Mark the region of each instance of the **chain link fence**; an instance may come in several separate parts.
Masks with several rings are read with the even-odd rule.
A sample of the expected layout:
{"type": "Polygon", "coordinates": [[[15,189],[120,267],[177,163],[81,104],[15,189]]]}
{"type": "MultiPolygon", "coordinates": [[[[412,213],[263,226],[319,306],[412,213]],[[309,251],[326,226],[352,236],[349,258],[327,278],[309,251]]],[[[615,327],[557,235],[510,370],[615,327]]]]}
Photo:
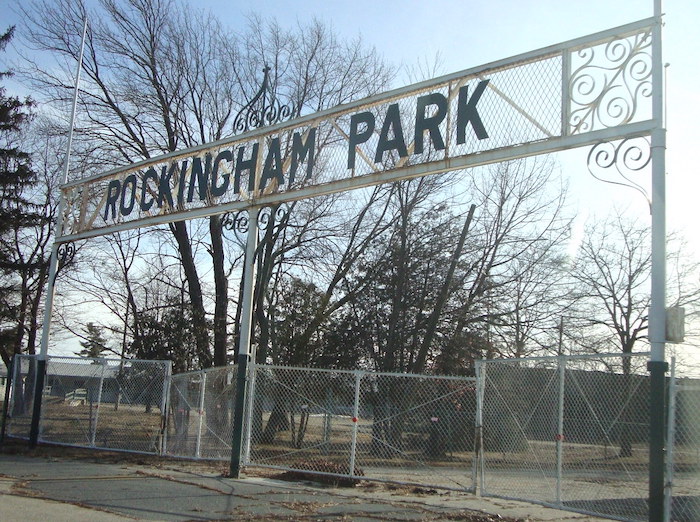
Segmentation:
{"type": "Polygon", "coordinates": [[[671,487],[667,489],[666,506],[666,520],[685,522],[700,520],[700,379],[684,378],[677,378],[676,374],[675,361],[672,362],[669,392],[669,409],[667,465],[667,480],[671,487]]]}
{"type": "MultiPolygon", "coordinates": [[[[251,365],[245,419],[243,465],[338,477],[338,481],[363,479],[468,491],[479,489],[482,495],[519,499],[621,520],[647,520],[648,475],[649,383],[646,367],[647,354],[621,355],[617,354],[478,361],[477,379],[251,365]]],[[[47,362],[38,440],[60,444],[223,461],[230,459],[237,370],[234,365],[170,376],[170,362],[52,357],[47,362]]],[[[689,521],[700,520],[700,379],[676,378],[673,370],[669,378],[668,398],[667,507],[666,520],[689,521]]],[[[6,408],[5,429],[8,436],[29,440],[38,364],[34,356],[17,356],[13,365],[11,390],[6,408]]]]}
{"type": "MultiPolygon", "coordinates": [[[[61,357],[51,357],[47,359],[38,441],[78,446],[159,454],[162,450],[165,421],[165,410],[171,365],[169,361],[117,360],[61,357]]],[[[6,435],[29,439],[37,361],[35,356],[15,356],[12,389],[6,424],[6,435]]]]}
{"type": "Polygon", "coordinates": [[[8,382],[11,391],[7,394],[8,402],[5,408],[4,428],[7,435],[22,439],[29,440],[30,435],[37,371],[37,361],[35,357],[23,356],[14,356],[10,370],[8,382]]]}
{"type": "Polygon", "coordinates": [[[324,474],[353,479],[359,478],[470,491],[474,491],[473,454],[473,431],[476,402],[476,387],[474,378],[442,377],[264,366],[256,366],[251,386],[255,390],[249,407],[250,433],[246,465],[324,474]]]}
{"type": "Polygon", "coordinates": [[[483,495],[522,499],[566,509],[628,520],[646,520],[648,489],[649,380],[646,371],[647,353],[632,356],[600,355],[593,357],[551,357],[510,360],[480,361],[477,367],[480,386],[478,415],[480,460],[480,486],[483,495]]]}

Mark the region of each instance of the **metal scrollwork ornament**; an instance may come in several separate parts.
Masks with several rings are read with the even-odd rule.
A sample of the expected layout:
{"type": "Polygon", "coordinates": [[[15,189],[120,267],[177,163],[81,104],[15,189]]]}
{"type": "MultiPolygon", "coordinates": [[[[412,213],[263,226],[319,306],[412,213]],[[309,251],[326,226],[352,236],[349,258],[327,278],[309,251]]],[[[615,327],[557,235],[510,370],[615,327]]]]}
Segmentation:
{"type": "Polygon", "coordinates": [[[76,253],[76,249],[74,243],[63,243],[58,247],[59,270],[63,268],[72,262],[74,258],[76,253]]]}
{"type": "Polygon", "coordinates": [[[642,194],[651,206],[651,202],[647,190],[632,178],[650,164],[651,159],[651,145],[647,137],[635,137],[616,142],[602,142],[593,146],[589,152],[587,163],[588,169],[593,177],[603,182],[632,188],[642,194]]]}
{"type": "Polygon", "coordinates": [[[284,221],[289,213],[289,207],[285,204],[281,204],[273,207],[265,207],[259,217],[259,225],[261,230],[266,231],[270,225],[274,227],[279,226],[280,222],[284,221]]]}
{"type": "Polygon", "coordinates": [[[572,55],[579,63],[571,75],[569,92],[571,107],[569,124],[572,134],[613,127],[631,122],[637,117],[642,99],[651,97],[652,90],[651,79],[652,67],[651,50],[652,34],[648,32],[611,41],[601,48],[585,48],[572,55]]]}
{"type": "Polygon", "coordinates": [[[239,211],[237,212],[224,214],[222,218],[222,225],[225,229],[233,232],[237,234],[244,234],[248,232],[249,226],[249,217],[247,211],[239,211]]]}
{"type": "Polygon", "coordinates": [[[270,85],[269,76],[270,68],[266,65],[263,70],[264,75],[262,84],[259,90],[256,94],[239,112],[236,116],[233,123],[233,128],[235,133],[240,133],[257,128],[278,123],[291,118],[295,115],[295,108],[293,104],[283,104],[278,100],[274,91],[270,85]]]}
{"type": "Polygon", "coordinates": [[[55,274],[54,275],[54,282],[58,275],[65,267],[70,265],[73,261],[75,257],[76,253],[76,246],[72,243],[63,243],[58,247],[57,254],[57,258],[58,262],[55,274]]]}

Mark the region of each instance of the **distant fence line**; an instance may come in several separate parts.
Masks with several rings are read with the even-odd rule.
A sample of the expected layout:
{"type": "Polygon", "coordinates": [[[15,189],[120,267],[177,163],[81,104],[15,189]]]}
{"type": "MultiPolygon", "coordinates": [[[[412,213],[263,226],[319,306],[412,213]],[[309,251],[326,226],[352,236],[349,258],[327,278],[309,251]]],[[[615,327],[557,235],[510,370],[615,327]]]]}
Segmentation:
{"type": "MultiPolygon", "coordinates": [[[[647,519],[649,384],[645,368],[646,354],[614,355],[478,361],[475,377],[452,377],[251,365],[242,461],[247,466],[329,475],[341,480],[367,479],[458,490],[530,501],[625,520],[647,519]]],[[[75,446],[198,459],[230,460],[237,367],[231,366],[171,375],[171,362],[50,357],[47,366],[39,431],[39,441],[75,446]]],[[[669,376],[668,518],[675,520],[700,519],[700,380],[677,379],[669,376]]],[[[16,356],[4,423],[7,436],[29,439],[37,364],[34,356],[16,356]]]]}

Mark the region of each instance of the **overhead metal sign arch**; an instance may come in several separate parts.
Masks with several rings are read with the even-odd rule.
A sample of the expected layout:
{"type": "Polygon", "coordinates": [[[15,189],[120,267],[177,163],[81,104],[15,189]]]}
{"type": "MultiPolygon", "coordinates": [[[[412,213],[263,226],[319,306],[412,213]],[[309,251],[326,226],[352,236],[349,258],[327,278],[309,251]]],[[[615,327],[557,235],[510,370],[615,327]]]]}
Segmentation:
{"type": "Polygon", "coordinates": [[[624,26],[385,93],[276,125],[257,129],[230,138],[161,156],[63,185],[64,213],[59,242],[71,241],[132,228],[177,221],[338,192],[366,186],[594,144],[603,141],[649,135],[656,124],[651,115],[651,46],[654,17],[624,26]]]}

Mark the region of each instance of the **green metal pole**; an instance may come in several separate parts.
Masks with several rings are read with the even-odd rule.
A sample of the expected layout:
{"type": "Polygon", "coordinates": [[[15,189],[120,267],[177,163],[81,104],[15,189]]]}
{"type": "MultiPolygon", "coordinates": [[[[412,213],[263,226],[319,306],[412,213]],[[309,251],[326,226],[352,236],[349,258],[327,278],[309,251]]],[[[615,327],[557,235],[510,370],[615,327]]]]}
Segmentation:
{"type": "Polygon", "coordinates": [[[243,445],[244,414],[246,398],[248,363],[254,355],[251,345],[254,288],[255,284],[255,254],[258,242],[258,208],[249,209],[249,223],[245,257],[241,323],[239,343],[237,380],[236,389],[236,398],[234,408],[233,430],[230,469],[230,476],[238,479],[242,466],[241,457],[243,445]]]}
{"type": "Polygon", "coordinates": [[[236,399],[234,409],[234,420],[230,468],[230,476],[233,478],[239,478],[242,465],[241,457],[243,442],[243,429],[244,419],[245,397],[247,378],[248,354],[238,354],[238,362],[236,392],[236,399]]]}
{"type": "Polygon", "coordinates": [[[649,470],[649,521],[660,522],[664,521],[665,479],[665,376],[668,366],[666,362],[650,361],[648,367],[650,374],[650,411],[651,417],[650,421],[649,470]]]}

